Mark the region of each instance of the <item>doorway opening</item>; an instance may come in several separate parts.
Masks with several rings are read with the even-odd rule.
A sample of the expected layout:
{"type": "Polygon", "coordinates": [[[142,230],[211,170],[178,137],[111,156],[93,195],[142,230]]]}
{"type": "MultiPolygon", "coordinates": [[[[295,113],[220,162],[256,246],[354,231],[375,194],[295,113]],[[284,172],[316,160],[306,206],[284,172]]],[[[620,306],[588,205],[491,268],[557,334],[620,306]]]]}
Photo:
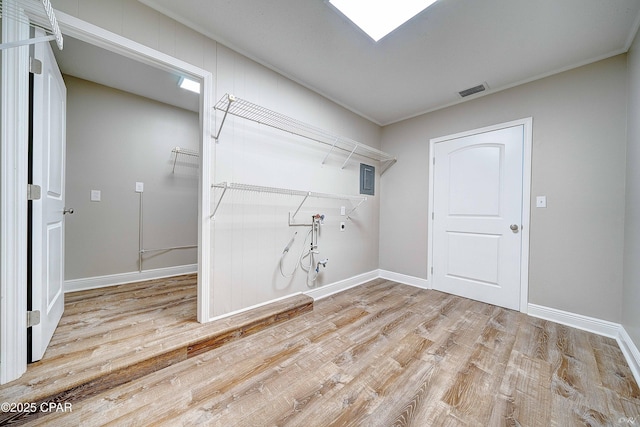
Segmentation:
{"type": "Polygon", "coordinates": [[[199,95],[179,88],[180,73],[170,73],[147,66],[67,36],[64,50],[55,53],[67,87],[68,96],[67,143],[67,205],[75,208],[75,214],[67,217],[66,249],[67,253],[66,274],[67,291],[84,289],[195,272],[197,263],[197,226],[199,151],[199,95]]]}
{"type": "MultiPolygon", "coordinates": [[[[198,179],[198,196],[197,267],[198,271],[197,286],[197,321],[206,323],[210,318],[209,312],[210,232],[208,213],[210,206],[210,153],[211,117],[209,113],[212,107],[213,77],[210,72],[154,50],[68,15],[61,13],[57,19],[63,34],[118,54],[135,61],[169,72],[176,72],[200,82],[202,90],[198,101],[199,129],[199,150],[200,154],[198,179]]],[[[19,377],[26,371],[26,359],[27,353],[25,320],[17,321],[11,319],[25,318],[23,308],[27,306],[27,292],[16,292],[12,290],[8,281],[3,281],[1,292],[7,296],[3,306],[15,308],[2,311],[2,344],[0,348],[0,358],[2,362],[2,384],[19,377]]],[[[15,180],[9,181],[11,194],[20,195],[27,178],[27,165],[20,162],[24,155],[22,151],[15,153],[15,159],[6,157],[3,163],[20,165],[25,170],[16,170],[16,176],[24,176],[24,181],[15,180]]],[[[27,122],[27,109],[16,111],[16,115],[25,114],[18,119],[2,124],[7,134],[20,133],[19,124],[27,122]]],[[[6,96],[18,99],[28,93],[28,82],[21,78],[13,78],[20,83],[20,87],[6,96]]],[[[16,244],[27,249],[26,226],[26,208],[25,217],[21,225],[25,231],[24,235],[16,233],[16,244]]],[[[26,264],[22,267],[16,265],[14,270],[5,272],[9,275],[19,277],[26,271],[26,264]]],[[[28,59],[17,55],[9,59],[21,64],[28,59]]]]}

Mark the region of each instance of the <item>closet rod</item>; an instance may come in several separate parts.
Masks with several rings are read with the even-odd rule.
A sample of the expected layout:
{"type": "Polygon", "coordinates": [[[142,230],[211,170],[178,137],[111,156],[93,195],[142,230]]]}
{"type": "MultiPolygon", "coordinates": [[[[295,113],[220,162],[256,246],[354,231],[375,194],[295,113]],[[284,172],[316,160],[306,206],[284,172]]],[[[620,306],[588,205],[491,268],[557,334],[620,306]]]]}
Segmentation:
{"type": "Polygon", "coordinates": [[[143,249],[140,251],[142,254],[150,252],[159,252],[173,250],[188,249],[195,248],[199,247],[196,245],[190,245],[186,246],[179,246],[162,248],[152,249],[143,249]]]}

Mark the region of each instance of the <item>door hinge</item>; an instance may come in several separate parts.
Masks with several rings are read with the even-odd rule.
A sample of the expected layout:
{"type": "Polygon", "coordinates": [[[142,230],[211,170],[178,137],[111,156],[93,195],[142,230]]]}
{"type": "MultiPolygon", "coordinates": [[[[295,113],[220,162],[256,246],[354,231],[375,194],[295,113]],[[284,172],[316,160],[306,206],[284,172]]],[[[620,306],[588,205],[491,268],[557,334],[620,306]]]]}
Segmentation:
{"type": "Polygon", "coordinates": [[[28,184],[27,189],[27,200],[31,201],[32,200],[40,200],[41,196],[41,189],[40,185],[28,184]]]}
{"type": "Polygon", "coordinates": [[[29,72],[33,74],[38,74],[38,75],[42,73],[42,61],[39,60],[35,58],[31,57],[29,63],[29,72]]]}
{"type": "Polygon", "coordinates": [[[41,311],[38,310],[34,311],[27,311],[27,327],[30,327],[35,326],[40,324],[40,312],[41,311]]]}
{"type": "Polygon", "coordinates": [[[433,165],[437,164],[436,163],[436,159],[434,156],[432,161],[433,165]]]}
{"type": "Polygon", "coordinates": [[[431,267],[431,275],[433,275],[434,271],[433,267],[431,267]]]}
{"type": "Polygon", "coordinates": [[[434,212],[432,212],[432,220],[435,220],[434,212]]]}

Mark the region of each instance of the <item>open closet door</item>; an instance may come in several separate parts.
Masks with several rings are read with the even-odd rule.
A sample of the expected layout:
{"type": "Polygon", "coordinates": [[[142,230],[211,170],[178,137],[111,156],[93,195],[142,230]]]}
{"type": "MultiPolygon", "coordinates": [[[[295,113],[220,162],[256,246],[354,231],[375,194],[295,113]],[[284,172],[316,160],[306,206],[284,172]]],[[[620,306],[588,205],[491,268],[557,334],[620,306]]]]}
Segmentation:
{"type": "Polygon", "coordinates": [[[65,197],[66,89],[49,43],[38,43],[34,45],[35,58],[42,63],[41,71],[33,74],[33,82],[31,94],[32,110],[32,118],[30,122],[32,137],[30,157],[30,166],[31,184],[40,187],[40,197],[33,197],[30,203],[31,221],[31,265],[29,302],[32,315],[30,339],[28,343],[30,363],[42,358],[62,315],[64,308],[64,214],[71,213],[65,209],[65,197]]]}

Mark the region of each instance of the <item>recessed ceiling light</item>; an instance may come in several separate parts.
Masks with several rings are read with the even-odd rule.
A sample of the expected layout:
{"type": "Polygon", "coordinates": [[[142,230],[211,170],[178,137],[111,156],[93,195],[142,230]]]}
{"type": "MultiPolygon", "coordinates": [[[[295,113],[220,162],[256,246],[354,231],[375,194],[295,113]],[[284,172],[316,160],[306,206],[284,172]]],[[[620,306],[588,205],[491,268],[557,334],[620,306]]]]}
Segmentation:
{"type": "Polygon", "coordinates": [[[179,87],[196,93],[200,93],[200,83],[196,81],[189,79],[185,77],[180,77],[179,83],[179,87]]]}
{"type": "Polygon", "coordinates": [[[329,0],[327,1],[337,9],[375,41],[377,42],[388,34],[437,1],[438,0],[329,0]]]}

